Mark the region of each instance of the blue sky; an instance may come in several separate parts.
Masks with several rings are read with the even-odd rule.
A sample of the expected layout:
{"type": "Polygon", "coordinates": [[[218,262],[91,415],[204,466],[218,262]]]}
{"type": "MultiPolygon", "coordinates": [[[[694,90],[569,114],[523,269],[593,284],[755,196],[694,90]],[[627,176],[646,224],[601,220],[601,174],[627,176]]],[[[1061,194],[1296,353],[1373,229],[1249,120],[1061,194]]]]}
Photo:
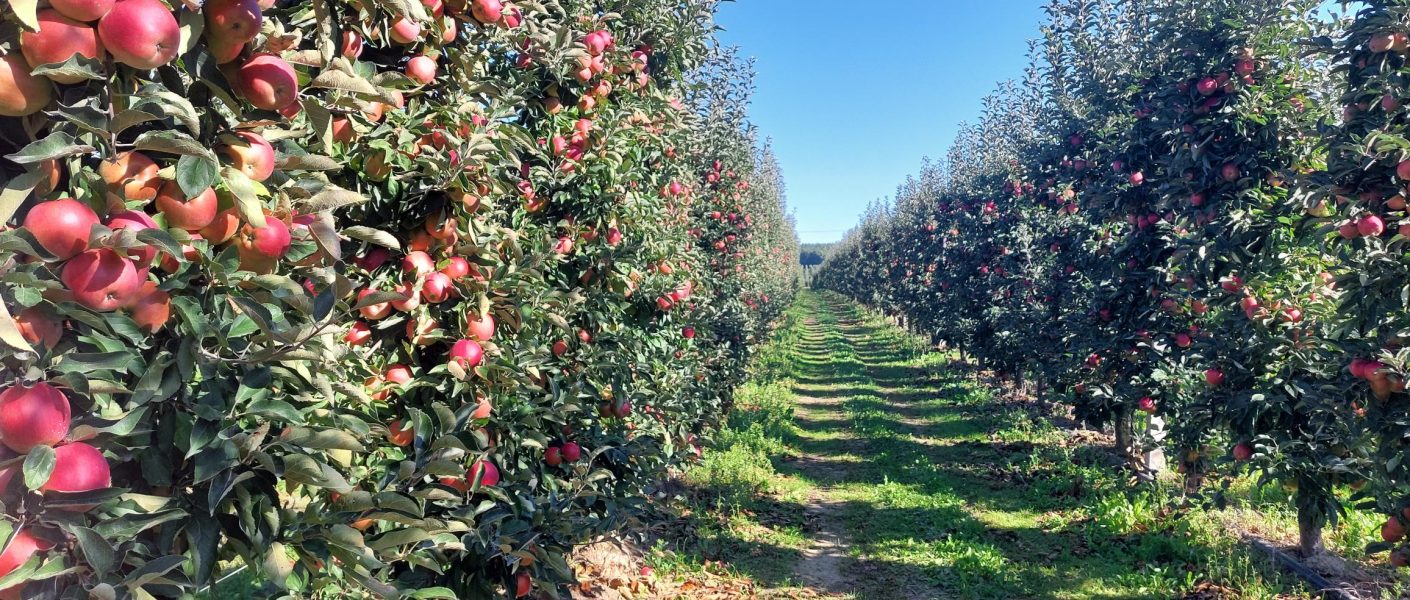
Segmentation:
{"type": "Polygon", "coordinates": [[[952,0],[897,0],[881,3],[852,0],[741,0],[722,4],[717,18],[722,40],[756,59],[757,87],[750,118],[773,140],[803,242],[829,242],[841,237],[871,200],[891,196],[907,175],[918,172],[923,156],[942,157],[961,122],[977,120],[981,99],[1001,80],[1021,77],[1026,63],[1027,41],[1037,36],[1043,0],[994,0],[975,2],[952,0]]]}

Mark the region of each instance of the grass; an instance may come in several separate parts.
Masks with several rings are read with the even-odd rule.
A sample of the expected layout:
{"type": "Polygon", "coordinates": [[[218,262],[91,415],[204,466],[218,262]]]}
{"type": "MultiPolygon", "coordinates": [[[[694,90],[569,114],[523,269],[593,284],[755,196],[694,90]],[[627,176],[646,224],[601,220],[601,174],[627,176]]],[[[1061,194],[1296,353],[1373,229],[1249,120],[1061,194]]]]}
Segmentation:
{"type": "MultiPolygon", "coordinates": [[[[1256,487],[1250,478],[1234,481],[1231,511],[1186,510],[1175,479],[1132,488],[1115,467],[1107,449],[1067,435],[1029,405],[996,403],[990,392],[944,354],[927,351],[922,342],[836,296],[805,293],[758,359],[754,383],[741,390],[739,403],[716,447],[686,478],[692,489],[691,535],[663,541],[652,557],[658,572],[684,577],[722,560],[729,571],[775,589],[794,587],[812,532],[805,516],[811,502],[825,501],[846,534],[845,589],[827,591],[859,598],[898,597],[991,598],[1178,598],[1200,589],[1219,597],[1249,599],[1312,597],[1297,582],[1255,556],[1230,531],[1229,522],[1276,537],[1292,531],[1293,515],[1281,489],[1256,487]]],[[[1327,534],[1330,549],[1355,556],[1378,525],[1373,515],[1354,513],[1327,534]]]]}

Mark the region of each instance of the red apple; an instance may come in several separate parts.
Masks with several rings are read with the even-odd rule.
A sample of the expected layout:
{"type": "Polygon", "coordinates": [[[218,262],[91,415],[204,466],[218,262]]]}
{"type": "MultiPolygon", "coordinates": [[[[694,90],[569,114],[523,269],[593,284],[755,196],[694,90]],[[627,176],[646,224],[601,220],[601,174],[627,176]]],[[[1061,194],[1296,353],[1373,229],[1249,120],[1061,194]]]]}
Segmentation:
{"type": "Polygon", "coordinates": [[[1221,385],[1225,377],[1224,373],[1219,368],[1209,368],[1204,374],[1206,383],[1211,387],[1217,387],[1221,385]]]}
{"type": "Polygon", "coordinates": [[[581,448],[576,442],[567,442],[562,445],[561,452],[562,458],[567,462],[577,462],[581,457],[581,448]]]}
{"type": "Polygon", "coordinates": [[[1378,215],[1365,215],[1356,221],[1356,229],[1361,236],[1373,237],[1381,235],[1385,227],[1384,222],[1378,215]]]}
{"type": "Polygon", "coordinates": [[[237,43],[242,45],[254,39],[259,34],[262,23],[262,10],[256,0],[207,0],[202,9],[205,20],[205,35],[213,41],[218,39],[225,43],[237,43]]]}
{"type": "MultiPolygon", "coordinates": [[[[379,320],[388,316],[392,309],[390,303],[384,302],[364,306],[358,310],[363,318],[370,320],[379,320]]],[[[361,290],[358,294],[359,301],[376,291],[370,288],[361,290]]]]}
{"type": "Polygon", "coordinates": [[[420,297],[416,291],[414,284],[410,283],[402,283],[394,286],[393,291],[405,297],[405,300],[395,300],[391,301],[391,305],[398,310],[405,312],[409,312],[414,310],[420,306],[420,297]]]}
{"type": "Polygon", "coordinates": [[[473,311],[467,315],[465,332],[471,338],[482,342],[491,340],[495,331],[495,322],[493,316],[488,314],[482,316],[473,311]]]}
{"type": "Polygon", "coordinates": [[[98,32],[103,47],[119,62],[141,70],[150,70],[166,65],[175,59],[180,49],[180,28],[175,17],[167,6],[158,0],[119,0],[109,12],[99,21],[98,32]]]}
{"type": "Polygon", "coordinates": [[[114,6],[116,0],[50,0],[51,7],[63,15],[76,21],[87,22],[97,21],[107,14],[114,6]]]}
{"type": "Polygon", "coordinates": [[[104,160],[99,164],[98,173],[107,185],[110,196],[116,195],[118,203],[124,200],[137,200],[142,201],[151,200],[156,197],[163,181],[158,176],[159,166],[143,153],[133,151],[121,153],[109,160],[104,160]]]}
{"type": "Polygon", "coordinates": [[[238,247],[244,250],[252,251],[263,257],[270,258],[280,258],[287,252],[291,244],[292,240],[288,225],[281,220],[267,214],[264,227],[256,228],[249,224],[242,225],[236,241],[238,247]]]}
{"type": "Polygon", "coordinates": [[[405,275],[419,279],[431,273],[435,272],[435,262],[427,252],[419,250],[415,250],[408,253],[402,260],[402,268],[405,275]]]}
{"type": "Polygon", "coordinates": [[[453,344],[449,353],[450,361],[459,364],[462,368],[470,369],[480,365],[483,359],[483,350],[479,343],[473,340],[467,339],[461,339],[453,344]]]}
{"type": "Polygon", "coordinates": [[[1154,400],[1147,396],[1148,397],[1143,397],[1138,401],[1137,408],[1143,412],[1152,413],[1156,412],[1156,404],[1154,400]]]}
{"type": "Polygon", "coordinates": [[[467,479],[473,481],[478,481],[479,485],[483,487],[492,487],[497,485],[500,481],[500,474],[498,468],[491,462],[484,460],[476,460],[470,469],[467,473],[467,479]]]}
{"type": "Polygon", "coordinates": [[[390,26],[389,35],[390,39],[395,43],[405,45],[412,44],[421,37],[422,32],[419,24],[402,16],[390,26]]]}
{"type": "MultiPolygon", "coordinates": [[[[25,59],[31,67],[65,62],[74,55],[100,60],[104,54],[93,27],[65,16],[52,8],[38,11],[39,30],[34,32],[26,31],[20,35],[20,46],[25,59]]],[[[83,76],[66,76],[49,73],[48,78],[58,83],[71,84],[86,80],[83,76]]]]}
{"type": "Polygon", "coordinates": [[[197,231],[209,225],[215,220],[218,209],[218,197],[212,188],[208,188],[189,199],[176,182],[170,181],[163,184],[156,198],[155,205],[158,211],[163,215],[168,226],[189,231],[197,231]]]}
{"type": "Polygon", "coordinates": [[[0,391],[0,442],[16,452],[27,453],[36,446],[52,446],[64,440],[68,436],[71,420],[71,409],[69,401],[61,390],[45,382],[38,382],[28,388],[23,383],[15,383],[0,391]]]}
{"type": "Polygon", "coordinates": [[[545,451],[545,463],[549,466],[559,466],[563,461],[561,454],[561,449],[557,446],[550,446],[545,451]]]}
{"type": "Polygon", "coordinates": [[[32,234],[42,248],[59,259],[68,259],[86,250],[89,244],[92,225],[100,224],[97,215],[87,204],[69,198],[62,198],[37,204],[28,212],[22,226],[32,234]]]}
{"type": "MultiPolygon", "coordinates": [[[[157,229],[157,224],[147,214],[138,211],[126,210],[110,215],[106,224],[114,232],[126,229],[132,230],[134,234],[146,229],[157,229]]],[[[138,269],[144,269],[149,267],[156,255],[157,249],[151,246],[144,245],[138,247],[128,248],[126,252],[129,259],[133,260],[138,269]]]]}
{"type": "Polygon", "coordinates": [[[1250,444],[1244,442],[1240,442],[1233,447],[1232,452],[1234,459],[1241,462],[1249,460],[1253,457],[1254,451],[1250,444]]]}
{"type": "Polygon", "coordinates": [[[145,270],[139,271],[132,262],[112,249],[101,248],[86,251],[69,260],[62,269],[60,279],[67,286],[76,302],[95,311],[105,312],[129,305],[135,298],[146,278],[145,270]]]}
{"type": "Polygon", "coordinates": [[[503,6],[501,0],[471,0],[471,15],[478,21],[483,24],[492,24],[501,20],[503,13],[503,6]]]}
{"type": "Polygon", "coordinates": [[[29,343],[33,345],[40,345],[49,349],[54,348],[62,338],[63,330],[63,321],[38,307],[31,307],[22,310],[14,315],[14,321],[22,337],[29,343]]]}
{"type": "Polygon", "coordinates": [[[414,81],[422,85],[429,85],[435,81],[438,67],[435,60],[430,57],[423,54],[411,58],[405,68],[405,72],[408,77],[414,81]]]}
{"type": "Polygon", "coordinates": [[[150,281],[145,281],[133,302],[128,308],[133,319],[141,329],[149,333],[153,334],[162,329],[169,320],[171,313],[171,301],[170,296],[167,292],[157,289],[157,283],[150,281]]]}
{"type": "MultiPolygon", "coordinates": [[[[14,534],[10,541],[0,553],[0,577],[6,576],[28,562],[40,548],[40,541],[26,530],[21,530],[14,534]]],[[[0,591],[7,594],[18,590],[18,585],[0,591]]]]}
{"type": "MultiPolygon", "coordinates": [[[[101,451],[85,443],[75,442],[56,447],[54,468],[48,481],[39,490],[72,493],[94,491],[111,487],[111,479],[110,466],[101,451]]],[[[68,507],[69,510],[88,510],[83,507],[68,507]]]]}
{"type": "Polygon", "coordinates": [[[464,257],[454,256],[448,259],[446,265],[440,269],[440,273],[444,274],[452,280],[455,281],[470,275],[470,267],[469,263],[464,257]]]}
{"type": "Polygon", "coordinates": [[[297,74],[292,66],[277,55],[266,53],[253,55],[239,68],[236,86],[247,100],[257,108],[268,110],[278,110],[296,102],[299,91],[297,74]]]}
{"type": "Polygon", "coordinates": [[[365,322],[357,321],[352,324],[343,339],[350,345],[359,346],[368,342],[372,336],[372,332],[369,326],[365,322]]]}
{"type": "Polygon", "coordinates": [[[696,333],[694,328],[690,326],[687,326],[682,329],[682,335],[687,339],[693,339],[696,333]]]}
{"type": "Polygon", "coordinates": [[[275,152],[271,144],[261,135],[248,131],[240,131],[235,134],[239,139],[238,143],[226,145],[224,150],[232,165],[253,180],[262,182],[266,180],[273,174],[275,167],[275,152]]]}
{"type": "Polygon", "coordinates": [[[33,75],[29,66],[20,53],[13,52],[0,57],[0,116],[25,116],[38,112],[47,106],[53,99],[53,86],[46,78],[33,75]]]}

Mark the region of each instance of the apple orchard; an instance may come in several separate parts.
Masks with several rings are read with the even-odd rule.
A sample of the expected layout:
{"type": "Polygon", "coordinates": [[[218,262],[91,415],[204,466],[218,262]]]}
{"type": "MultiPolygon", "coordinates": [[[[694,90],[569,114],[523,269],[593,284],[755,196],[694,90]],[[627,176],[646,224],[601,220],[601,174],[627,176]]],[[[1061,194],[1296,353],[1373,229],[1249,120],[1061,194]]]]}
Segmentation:
{"type": "Polygon", "coordinates": [[[266,585],[303,597],[475,598],[559,594],[574,577],[564,558],[575,545],[633,522],[665,472],[697,458],[741,383],[750,351],[794,294],[797,244],[772,156],[740,119],[752,87],[748,69],[714,41],[713,1],[687,0],[10,0],[0,14],[0,297],[0,505],[0,598],[190,598],[236,568],[252,569],[266,585]]]}
{"type": "Polygon", "coordinates": [[[1322,551],[1322,531],[1351,505],[1386,515],[1380,536],[1366,548],[1400,567],[1410,561],[1410,446],[1410,282],[1410,223],[1406,199],[1410,182],[1410,1],[1381,0],[1353,3],[1346,19],[1330,16],[1321,2],[1182,0],[1098,2],[1051,0],[1025,76],[985,98],[983,119],[963,129],[946,157],[900,187],[893,203],[875,205],[826,262],[815,281],[890,314],[1049,402],[1066,403],[1086,423],[1114,427],[1117,447],[1143,477],[1164,462],[1182,475],[1190,496],[1219,507],[1231,474],[1250,473],[1290,491],[1304,556],[1322,551]]]}

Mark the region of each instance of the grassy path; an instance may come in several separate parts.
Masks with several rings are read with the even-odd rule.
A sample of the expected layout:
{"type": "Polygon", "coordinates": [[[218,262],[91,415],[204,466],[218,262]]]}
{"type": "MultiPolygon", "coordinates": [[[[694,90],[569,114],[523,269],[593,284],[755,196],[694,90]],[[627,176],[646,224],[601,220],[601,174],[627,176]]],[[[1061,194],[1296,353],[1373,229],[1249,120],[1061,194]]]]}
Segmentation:
{"type": "Polygon", "coordinates": [[[721,447],[689,477],[694,487],[710,490],[699,503],[693,533],[697,543],[658,553],[658,567],[677,574],[717,561],[758,584],[757,597],[834,598],[1303,598],[1293,584],[1253,558],[1202,511],[1170,511],[1147,492],[1129,492],[1100,439],[1093,435],[1060,431],[1028,404],[995,402],[988,390],[941,354],[926,352],[916,340],[836,296],[804,294],[763,367],[765,382],[744,390],[721,447]]]}

